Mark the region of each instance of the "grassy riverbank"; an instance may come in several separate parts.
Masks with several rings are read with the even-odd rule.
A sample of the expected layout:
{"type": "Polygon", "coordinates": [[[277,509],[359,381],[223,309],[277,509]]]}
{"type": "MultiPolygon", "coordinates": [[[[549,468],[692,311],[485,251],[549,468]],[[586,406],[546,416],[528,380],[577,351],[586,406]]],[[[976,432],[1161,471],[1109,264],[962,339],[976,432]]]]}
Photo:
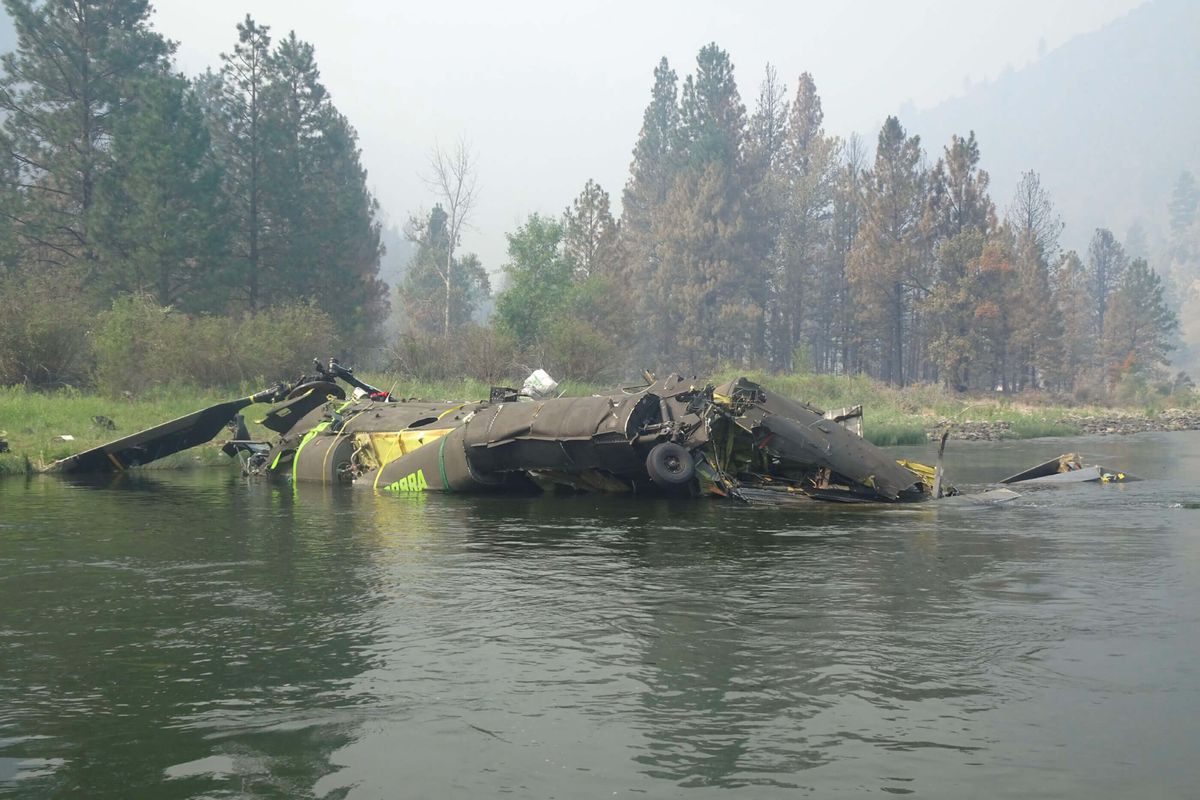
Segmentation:
{"type": "Polygon", "coordinates": [[[750,373],[748,377],[787,395],[826,410],[862,404],[864,408],[864,431],[866,438],[878,445],[916,444],[925,440],[929,431],[947,424],[1007,423],[1010,438],[1024,439],[1051,436],[1067,436],[1081,433],[1079,427],[1061,421],[1072,413],[1092,414],[1096,409],[1071,409],[1044,401],[1034,402],[1003,397],[985,397],[957,395],[932,385],[918,385],[901,388],[892,387],[863,376],[839,376],[812,374],[777,375],[750,373]]]}
{"type": "MultiPolygon", "coordinates": [[[[748,377],[788,396],[827,409],[863,404],[866,438],[879,445],[912,444],[923,442],[929,433],[951,422],[967,438],[1027,438],[1074,435],[1092,430],[1127,432],[1146,420],[1156,419],[1163,409],[1152,407],[1116,409],[1094,406],[1069,407],[1036,397],[965,397],[926,385],[896,389],[860,376],[793,375],[785,376],[749,373],[748,377]]],[[[114,398],[74,389],[42,394],[19,387],[0,387],[0,437],[8,441],[9,452],[0,454],[0,474],[26,473],[58,459],[224,400],[247,394],[261,387],[247,386],[232,390],[161,387],[134,398],[114,398]],[[111,419],[117,428],[112,431],[94,421],[97,416],[111,419]],[[73,441],[57,440],[63,433],[74,437],[73,441]]],[[[365,379],[400,396],[437,400],[468,400],[486,397],[489,386],[478,381],[420,382],[384,375],[365,375],[365,379]]],[[[228,463],[216,445],[197,447],[151,466],[159,468],[228,463]]],[[[607,388],[564,381],[563,388],[572,394],[589,393],[607,388]]],[[[251,423],[251,435],[267,438],[269,433],[251,423]]],[[[731,372],[715,378],[719,382],[736,376],[731,372]]],[[[252,409],[246,418],[252,422],[259,417],[252,409]]],[[[1182,427],[1195,427],[1190,419],[1182,427]]]]}
{"type": "MultiPolygon", "coordinates": [[[[237,394],[210,390],[160,390],[136,399],[115,399],[93,393],[68,390],[46,393],[31,391],[21,387],[0,387],[0,436],[7,440],[9,452],[0,454],[0,473],[20,473],[39,468],[55,460],[188,413],[204,406],[232,397],[237,394]],[[92,420],[100,415],[111,420],[117,428],[111,431],[92,420]],[[66,434],[74,437],[74,441],[61,441],[57,437],[66,434]]],[[[223,457],[216,448],[201,447],[169,460],[167,466],[212,463],[223,457]]]]}

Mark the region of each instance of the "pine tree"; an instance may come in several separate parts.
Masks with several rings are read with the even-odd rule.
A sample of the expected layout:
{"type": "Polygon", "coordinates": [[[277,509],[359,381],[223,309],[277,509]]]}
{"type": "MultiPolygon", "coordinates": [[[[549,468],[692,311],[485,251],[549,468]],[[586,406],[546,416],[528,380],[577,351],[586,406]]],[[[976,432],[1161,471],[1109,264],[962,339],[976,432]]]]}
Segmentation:
{"type": "Polygon", "coordinates": [[[377,202],[367,188],[354,129],[335,107],[321,80],[312,45],[298,40],[293,31],[279,42],[270,56],[271,83],[267,87],[264,173],[268,180],[263,193],[263,208],[272,228],[272,249],[264,254],[271,264],[268,274],[274,276],[273,295],[280,299],[292,297],[311,298],[336,321],[344,341],[366,346],[386,313],[383,284],[377,279],[381,250],[377,202]]]}
{"type": "Polygon", "coordinates": [[[1170,230],[1173,236],[1177,236],[1189,228],[1200,214],[1200,190],[1194,177],[1191,173],[1185,170],[1181,172],[1173,189],[1172,196],[1169,206],[1169,220],[1170,230]]]}
{"type": "MultiPolygon", "coordinates": [[[[989,299],[974,294],[987,288],[986,283],[978,279],[978,267],[987,242],[984,232],[976,229],[969,229],[940,243],[936,248],[937,284],[923,303],[932,331],[927,354],[937,368],[940,379],[948,387],[962,392],[970,388],[977,363],[981,360],[982,348],[976,312],[982,301],[989,299]]],[[[994,316],[996,310],[984,308],[983,318],[994,316]]]]}
{"type": "Polygon", "coordinates": [[[223,54],[220,76],[208,75],[200,81],[218,158],[225,169],[224,189],[229,211],[234,269],[230,276],[240,287],[241,304],[250,310],[295,300],[312,300],[335,320],[346,346],[368,347],[387,311],[386,289],[377,276],[381,252],[378,204],[366,186],[366,173],[361,164],[356,131],[334,105],[321,79],[313,47],[290,33],[273,46],[268,28],[248,17],[237,25],[238,42],[231,53],[223,54]]]}
{"type": "Polygon", "coordinates": [[[781,211],[782,229],[775,241],[775,326],[773,347],[778,363],[797,369],[808,369],[829,364],[838,282],[827,281],[824,273],[830,261],[829,242],[836,164],[836,142],[824,134],[822,105],[811,75],[805,72],[799,78],[795,98],[791,105],[783,153],[778,169],[784,189],[784,199],[781,211]],[[794,364],[795,349],[802,344],[804,352],[810,352],[816,363],[794,364]]]}
{"type": "Polygon", "coordinates": [[[635,328],[636,311],[629,297],[630,288],[621,280],[622,244],[619,227],[611,215],[608,193],[590,179],[580,194],[564,212],[562,222],[563,236],[562,255],[571,265],[572,279],[558,311],[558,318],[550,323],[548,339],[552,355],[565,374],[598,377],[606,374],[620,363],[622,350],[628,356],[629,331],[635,328]]]}
{"type": "Polygon", "coordinates": [[[662,338],[656,342],[670,364],[696,373],[710,370],[720,363],[743,363],[759,351],[764,321],[763,315],[765,284],[762,274],[748,264],[748,233],[744,199],[732,190],[729,171],[720,163],[712,163],[701,175],[689,170],[677,180],[653,232],[661,242],[662,265],[650,287],[654,297],[663,299],[656,309],[662,338]]]}
{"type": "Polygon", "coordinates": [[[932,171],[922,224],[923,243],[933,254],[937,269],[936,278],[922,302],[922,308],[929,312],[930,354],[947,385],[963,391],[970,385],[971,364],[983,355],[974,328],[982,321],[997,318],[991,308],[1005,306],[1006,298],[979,295],[983,291],[1001,289],[1003,281],[980,279],[992,273],[980,271],[985,249],[996,233],[997,224],[994,206],[987,193],[989,178],[987,172],[979,168],[980,151],[972,131],[966,139],[955,135],[932,171]],[[979,313],[985,302],[991,303],[986,314],[979,313]]]}
{"type": "Polygon", "coordinates": [[[672,162],[679,130],[678,87],[677,76],[664,56],[655,69],[651,100],[644,113],[642,125],[630,170],[630,178],[623,193],[623,228],[627,231],[644,232],[649,229],[652,211],[664,202],[673,178],[672,162]]]}
{"type": "Polygon", "coordinates": [[[1048,381],[1062,385],[1061,367],[1063,356],[1063,325],[1057,310],[1052,277],[1044,255],[1045,249],[1033,231],[1027,229],[1016,232],[1014,259],[1017,277],[1017,290],[1013,312],[1013,343],[1015,388],[1036,387],[1048,381]]]}
{"type": "Polygon", "coordinates": [[[1017,387],[1036,386],[1048,380],[1060,385],[1065,385],[1061,369],[1063,364],[1063,324],[1057,309],[1054,280],[1050,267],[1058,252],[1058,240],[1063,224],[1055,211],[1049,193],[1042,187],[1039,175],[1031,170],[1023,173],[1006,214],[1006,222],[1015,240],[1015,255],[1019,284],[1019,306],[1015,311],[1014,344],[1017,361],[1017,387]]]}
{"type": "Polygon", "coordinates": [[[727,53],[712,43],[699,50],[696,72],[685,79],[680,104],[680,126],[677,156],[681,170],[655,223],[658,240],[663,243],[662,266],[654,277],[654,296],[663,308],[668,302],[678,305],[679,328],[673,332],[677,351],[688,367],[707,370],[720,361],[742,364],[759,359],[765,350],[765,312],[768,284],[761,239],[755,238],[752,181],[745,163],[746,116],[727,53]]]}
{"type": "Polygon", "coordinates": [[[925,212],[925,234],[932,244],[968,231],[977,231],[989,235],[996,229],[995,207],[987,193],[990,180],[988,173],[979,167],[980,151],[973,130],[966,139],[953,134],[950,144],[935,166],[929,179],[929,191],[925,212]]]}
{"type": "Polygon", "coordinates": [[[1099,336],[1096,323],[1096,303],[1093,294],[1093,286],[1083,261],[1075,251],[1068,251],[1061,257],[1059,265],[1055,271],[1055,294],[1063,326],[1061,375],[1068,389],[1077,386],[1081,380],[1087,381],[1096,363],[1099,336]]]}
{"type": "Polygon", "coordinates": [[[679,126],[678,77],[663,57],[655,69],[650,102],[644,112],[642,127],[634,150],[629,179],[624,189],[622,214],[620,226],[624,261],[622,271],[628,299],[635,310],[635,353],[645,364],[656,358],[670,357],[660,347],[667,330],[664,307],[660,303],[668,298],[654,294],[655,280],[662,266],[661,243],[654,236],[655,219],[660,216],[676,174],[675,157],[679,126]]]}
{"type": "Polygon", "coordinates": [[[238,262],[237,274],[244,291],[243,302],[252,313],[265,304],[264,288],[271,286],[272,278],[264,274],[263,243],[264,233],[269,233],[263,202],[266,182],[265,164],[269,138],[265,129],[269,87],[272,79],[269,26],[260,25],[249,14],[237,25],[238,41],[232,52],[221,54],[220,95],[219,103],[209,107],[219,115],[211,121],[215,148],[224,169],[228,202],[233,219],[234,254],[238,262]]]}
{"type": "Polygon", "coordinates": [[[762,354],[767,284],[763,260],[754,258],[752,231],[753,204],[745,167],[746,115],[733,76],[733,66],[727,54],[712,43],[699,51],[696,73],[685,80],[678,111],[674,111],[675,76],[664,61],[659,65],[652,102],[646,113],[627,190],[623,232],[630,266],[627,283],[639,306],[640,342],[662,365],[707,367],[720,358],[742,363],[762,354]]]}
{"type": "Polygon", "coordinates": [[[856,323],[857,315],[852,299],[852,292],[847,270],[849,256],[862,224],[864,195],[866,149],[858,134],[852,134],[842,146],[835,172],[831,218],[828,285],[832,288],[828,303],[831,311],[833,331],[829,349],[837,354],[835,367],[844,372],[856,372],[862,369],[858,354],[859,336],[856,323]]]}
{"type": "Polygon", "coordinates": [[[1029,241],[1038,249],[1041,258],[1050,263],[1057,257],[1059,242],[1059,236],[1063,228],[1063,222],[1054,209],[1053,202],[1047,190],[1042,186],[1039,174],[1031,170],[1022,173],[1012,200],[1006,212],[1006,222],[1015,232],[1018,237],[1029,241]]]}
{"type": "Polygon", "coordinates": [[[779,82],[775,68],[768,63],[761,84],[754,114],[750,118],[747,134],[746,155],[747,171],[752,177],[753,182],[767,184],[769,190],[782,190],[769,184],[777,184],[778,180],[772,181],[771,176],[778,176],[782,161],[788,148],[788,123],[790,112],[790,104],[786,96],[786,86],[779,82]]]}
{"type": "Polygon", "coordinates": [[[729,56],[714,43],[702,47],[698,55],[696,72],[685,79],[681,92],[678,158],[682,166],[701,173],[712,164],[720,164],[732,171],[741,165],[746,132],[746,111],[739,94],[729,56]]]}
{"type": "Polygon", "coordinates": [[[1091,295],[1096,305],[1095,310],[1096,333],[1100,334],[1104,329],[1106,312],[1110,296],[1121,283],[1127,264],[1127,258],[1122,246],[1108,229],[1098,227],[1089,245],[1088,254],[1088,271],[1091,284],[1091,295]]]}
{"type": "Polygon", "coordinates": [[[271,231],[260,243],[260,253],[264,264],[263,273],[271,279],[264,287],[272,297],[313,296],[321,282],[321,270],[330,267],[319,262],[317,249],[322,239],[323,215],[313,207],[320,205],[322,198],[313,197],[314,157],[323,144],[324,129],[333,112],[317,66],[312,45],[299,41],[292,31],[269,51],[264,69],[267,79],[261,88],[263,109],[258,134],[264,144],[259,162],[262,188],[258,207],[263,223],[258,227],[271,231]]]}
{"type": "Polygon", "coordinates": [[[1124,273],[1121,284],[1113,293],[1104,324],[1103,347],[1107,374],[1114,380],[1126,376],[1148,377],[1170,362],[1167,355],[1174,348],[1172,338],[1179,328],[1178,318],[1165,302],[1163,285],[1160,278],[1144,259],[1134,259],[1124,273]]]}
{"type": "Polygon", "coordinates": [[[905,360],[911,315],[916,292],[925,285],[920,251],[922,215],[925,203],[926,175],[921,165],[921,149],[918,135],[909,137],[895,117],[888,117],[880,131],[874,167],[865,184],[865,217],[848,260],[847,271],[859,311],[859,321],[870,335],[878,363],[878,376],[899,386],[906,382],[905,360]]]}
{"type": "MultiPolygon", "coordinates": [[[[378,203],[367,187],[367,174],[361,164],[356,133],[346,118],[331,107],[322,115],[317,137],[306,152],[307,169],[303,172],[304,202],[302,218],[312,244],[309,274],[317,276],[310,296],[335,320],[343,340],[361,348],[371,345],[388,310],[385,284],[378,278],[382,250],[378,203]]],[[[453,314],[452,324],[463,325],[489,294],[487,274],[473,253],[458,257],[457,268],[463,272],[460,285],[470,287],[471,299],[465,303],[470,310],[453,314]]]]}
{"type": "Polygon", "coordinates": [[[108,146],[113,124],[132,95],[132,85],[142,77],[163,71],[173,46],[148,27],[150,8],[147,0],[3,0],[17,32],[17,51],[2,56],[4,75],[0,82],[0,110],[4,116],[2,142],[15,166],[10,176],[17,190],[4,194],[5,205],[0,212],[14,224],[27,259],[49,267],[83,262],[88,279],[96,267],[91,225],[97,184],[110,165],[108,146]]]}
{"type": "Polygon", "coordinates": [[[967,292],[973,302],[973,335],[978,347],[979,370],[987,379],[985,388],[1008,391],[1012,383],[1012,345],[1015,322],[1015,311],[1018,305],[1018,281],[1012,258],[1012,243],[1008,236],[995,236],[988,240],[968,276],[967,292]]]}
{"type": "Polygon", "coordinates": [[[609,196],[598,183],[589,179],[580,194],[563,213],[563,239],[565,256],[572,261],[579,276],[585,278],[592,276],[615,278],[620,258],[617,225],[611,214],[609,196]]]}
{"type": "Polygon", "coordinates": [[[197,101],[184,77],[165,75],[144,78],[137,84],[136,101],[125,108],[114,124],[109,167],[97,182],[93,212],[94,240],[98,257],[97,284],[106,295],[135,292],[150,294],[160,306],[176,305],[186,310],[221,310],[226,299],[218,284],[226,244],[219,190],[220,172],[212,156],[208,132],[197,101]]]}
{"type": "Polygon", "coordinates": [[[779,343],[785,339],[783,316],[784,306],[779,300],[781,267],[779,250],[781,233],[784,229],[788,187],[784,164],[788,148],[787,133],[790,104],[786,96],[786,87],[780,83],[774,67],[768,63],[760,88],[755,110],[749,121],[743,175],[752,209],[755,251],[754,257],[766,262],[769,279],[766,320],[769,356],[775,366],[785,365],[791,349],[791,344],[779,343]]]}
{"type": "Polygon", "coordinates": [[[655,338],[655,321],[653,303],[643,289],[660,267],[659,244],[651,233],[654,219],[665,202],[676,173],[673,165],[679,125],[678,92],[677,76],[664,57],[654,70],[654,81],[650,102],[644,112],[642,126],[633,153],[629,179],[624,189],[620,227],[622,264],[621,269],[629,294],[630,304],[637,308],[639,323],[637,341],[644,345],[655,338]]]}

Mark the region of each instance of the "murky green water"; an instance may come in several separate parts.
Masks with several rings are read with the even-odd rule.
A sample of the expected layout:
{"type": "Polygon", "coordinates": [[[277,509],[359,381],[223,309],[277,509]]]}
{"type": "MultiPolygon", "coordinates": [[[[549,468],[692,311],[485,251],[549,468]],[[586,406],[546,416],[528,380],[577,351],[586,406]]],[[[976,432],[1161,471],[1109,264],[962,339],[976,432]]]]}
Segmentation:
{"type": "Polygon", "coordinates": [[[159,473],[95,486],[45,479],[0,481],[0,797],[557,797],[855,797],[883,792],[931,797],[1196,797],[1200,773],[1200,433],[987,445],[952,444],[947,463],[955,482],[971,487],[1065,450],[1079,449],[1152,480],[1121,486],[1082,486],[1031,491],[1007,508],[771,510],[704,501],[629,501],[604,497],[545,498],[377,497],[361,490],[303,491],[239,480],[231,472],[159,473]]]}

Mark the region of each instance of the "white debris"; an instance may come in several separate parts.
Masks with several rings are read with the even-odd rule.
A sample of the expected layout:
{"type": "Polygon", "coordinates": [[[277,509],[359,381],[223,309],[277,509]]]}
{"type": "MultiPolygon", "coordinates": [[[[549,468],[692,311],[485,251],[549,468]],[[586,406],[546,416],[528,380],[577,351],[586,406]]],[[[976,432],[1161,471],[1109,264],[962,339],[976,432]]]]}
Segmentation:
{"type": "Polygon", "coordinates": [[[542,369],[537,369],[527,377],[520,392],[524,396],[539,399],[553,396],[558,387],[558,383],[546,372],[542,369]]]}

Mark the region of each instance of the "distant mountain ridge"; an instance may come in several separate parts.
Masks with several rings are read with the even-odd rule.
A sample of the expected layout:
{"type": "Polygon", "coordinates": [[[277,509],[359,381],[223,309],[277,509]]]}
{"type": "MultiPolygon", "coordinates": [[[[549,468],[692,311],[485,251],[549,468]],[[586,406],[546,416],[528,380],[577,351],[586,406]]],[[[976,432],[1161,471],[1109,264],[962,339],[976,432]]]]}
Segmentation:
{"type": "Polygon", "coordinates": [[[1200,3],[1195,0],[1152,0],[1097,31],[1074,38],[1028,66],[999,76],[931,109],[906,112],[900,119],[909,132],[920,134],[931,161],[940,156],[951,135],[975,131],[980,142],[982,165],[992,176],[992,194],[1001,212],[1007,207],[1021,172],[1032,168],[1040,174],[1066,224],[1062,245],[1082,250],[1096,227],[1104,226],[1124,240],[1132,224],[1141,224],[1153,239],[1165,236],[1167,205],[1174,182],[1184,168],[1200,174],[1200,3]]]}

